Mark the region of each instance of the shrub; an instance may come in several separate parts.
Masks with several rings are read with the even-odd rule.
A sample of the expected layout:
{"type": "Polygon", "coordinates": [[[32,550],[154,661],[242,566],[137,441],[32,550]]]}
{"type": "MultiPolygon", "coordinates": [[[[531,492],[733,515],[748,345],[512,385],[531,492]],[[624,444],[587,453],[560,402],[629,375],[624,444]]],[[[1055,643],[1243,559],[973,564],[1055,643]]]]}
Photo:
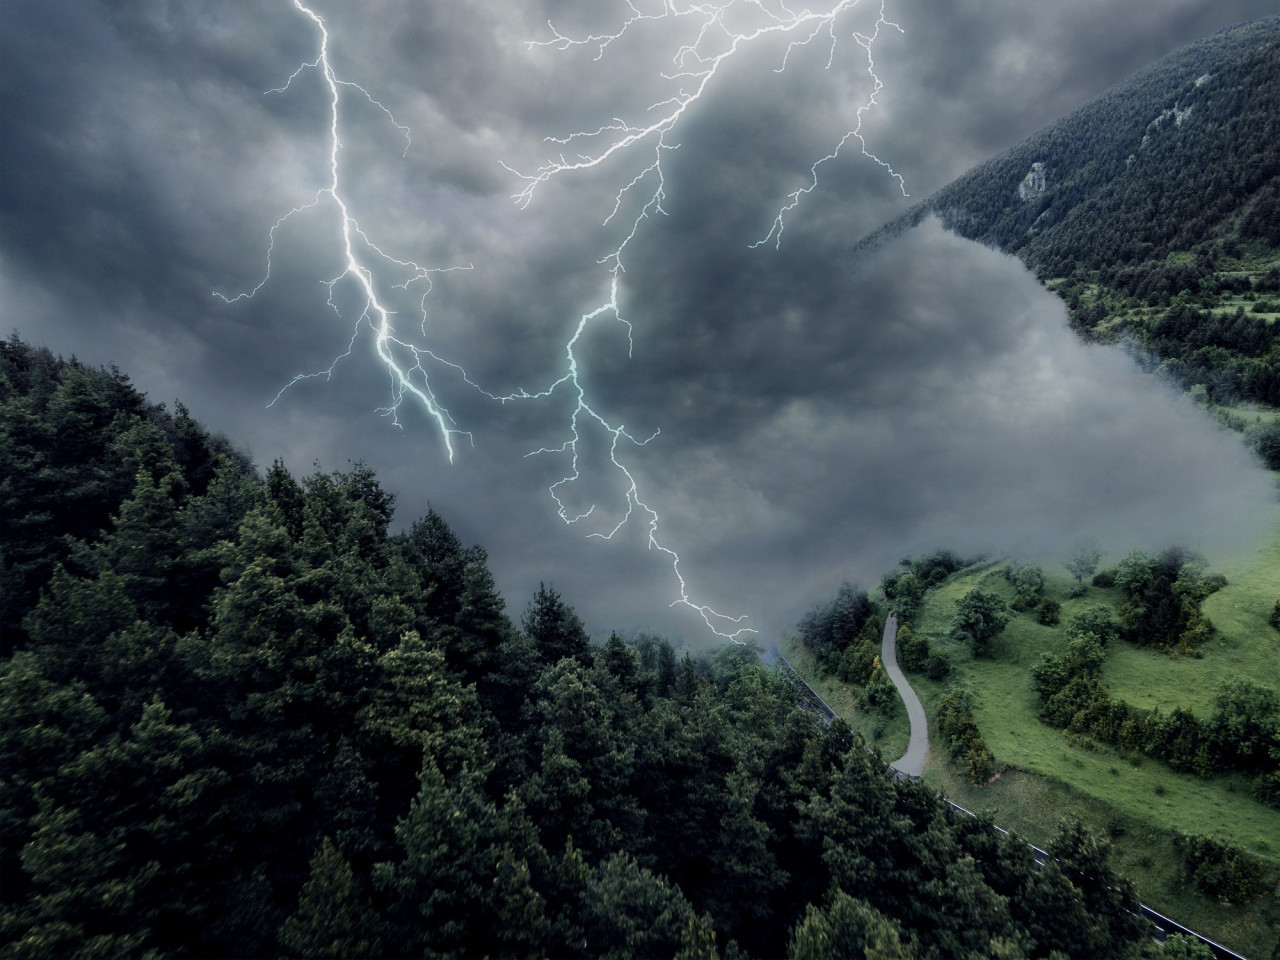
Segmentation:
{"type": "Polygon", "coordinates": [[[1166,939],[1160,949],[1158,954],[1161,960],[1214,960],[1215,955],[1208,946],[1196,938],[1175,933],[1166,939]]]}
{"type": "Polygon", "coordinates": [[[897,639],[897,659],[904,670],[915,672],[921,672],[925,670],[930,656],[930,649],[927,637],[923,635],[916,635],[909,624],[901,627],[898,632],[897,639]]]}
{"type": "Polygon", "coordinates": [[[1047,626],[1056,626],[1060,622],[1061,614],[1061,606],[1058,601],[1051,599],[1045,599],[1040,605],[1037,617],[1037,621],[1041,624],[1047,626]]]}
{"type": "Polygon", "coordinates": [[[1250,784],[1250,791],[1253,797],[1265,805],[1280,811],[1280,771],[1275,771],[1262,774],[1253,779],[1250,784]]]}
{"type": "Polygon", "coordinates": [[[1116,571],[1112,569],[1101,571],[1094,575],[1091,582],[1093,586],[1103,588],[1110,588],[1115,586],[1116,580],[1116,571]]]}
{"type": "Polygon", "coordinates": [[[939,681],[946,678],[951,673],[951,666],[947,657],[939,652],[931,652],[925,666],[925,672],[927,677],[932,680],[939,681]]]}
{"type": "Polygon", "coordinates": [[[1179,839],[1178,844],[1183,856],[1186,878],[1204,893],[1227,903],[1243,903],[1253,895],[1261,874],[1258,864],[1237,846],[1215,838],[1197,835],[1179,839]]]}
{"type": "Polygon", "coordinates": [[[1069,632],[1074,636],[1086,634],[1092,635],[1104,646],[1118,638],[1120,633],[1120,624],[1106,607],[1099,605],[1091,605],[1073,615],[1069,621],[1069,632]]]}
{"type": "Polygon", "coordinates": [[[990,778],[994,770],[994,757],[983,739],[972,714],[968,693],[959,689],[946,694],[939,703],[937,719],[939,733],[948,746],[951,757],[963,763],[969,782],[980,785],[990,778]]]}
{"type": "Polygon", "coordinates": [[[1044,701],[1053,696],[1066,686],[1070,678],[1063,662],[1060,658],[1048,653],[1042,653],[1039,662],[1031,669],[1032,686],[1044,701]]]}

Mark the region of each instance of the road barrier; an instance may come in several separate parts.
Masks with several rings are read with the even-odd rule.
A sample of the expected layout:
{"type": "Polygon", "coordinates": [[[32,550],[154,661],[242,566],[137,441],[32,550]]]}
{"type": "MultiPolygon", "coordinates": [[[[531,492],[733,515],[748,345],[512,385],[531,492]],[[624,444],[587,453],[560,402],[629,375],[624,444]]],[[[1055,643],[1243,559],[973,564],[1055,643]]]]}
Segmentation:
{"type": "MultiPolygon", "coordinates": [[[[818,716],[827,724],[838,718],[837,714],[817,693],[786,659],[774,642],[769,640],[766,649],[759,654],[766,667],[785,672],[803,687],[797,689],[801,707],[818,716]]],[[[1219,960],[1247,960],[1247,958],[1179,923],[1166,917],[1144,904],[1139,903],[1137,913],[1153,925],[1153,938],[1162,945],[1170,934],[1180,934],[1193,938],[1207,946],[1219,960]]],[[[1033,844],[1026,843],[1032,849],[1035,860],[1042,865],[1048,862],[1051,854],[1033,844]]],[[[955,811],[977,818],[976,814],[942,795],[943,800],[955,811]]],[[[886,769],[897,779],[919,780],[919,776],[909,775],[889,765],[886,769]]],[[[1007,836],[1012,836],[1008,830],[993,824],[994,829],[1007,836]]]]}

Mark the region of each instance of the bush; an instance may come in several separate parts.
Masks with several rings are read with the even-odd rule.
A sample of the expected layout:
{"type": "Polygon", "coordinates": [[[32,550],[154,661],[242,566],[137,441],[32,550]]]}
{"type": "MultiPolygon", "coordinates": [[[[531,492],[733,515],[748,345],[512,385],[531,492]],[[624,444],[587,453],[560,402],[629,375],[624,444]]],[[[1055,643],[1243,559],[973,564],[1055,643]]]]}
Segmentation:
{"type": "Polygon", "coordinates": [[[1020,611],[1027,611],[1035,608],[1039,603],[1044,590],[1045,582],[1043,571],[1037,566],[1013,562],[1004,569],[1004,578],[1014,586],[1016,595],[1012,605],[1013,609],[1020,611]]]}
{"type": "Polygon", "coordinates": [[[1186,878],[1204,893],[1226,903],[1243,903],[1253,895],[1261,875],[1260,867],[1239,847],[1215,838],[1197,835],[1180,839],[1178,843],[1183,855],[1186,878]]]}
{"type": "Polygon", "coordinates": [[[1259,775],[1250,782],[1250,794],[1261,803],[1274,809],[1280,810],[1280,770],[1259,775]]]}
{"type": "Polygon", "coordinates": [[[1039,662],[1031,669],[1032,685],[1033,689],[1041,696],[1042,700],[1047,700],[1064,688],[1071,678],[1062,659],[1047,653],[1042,653],[1039,662]]]}
{"type": "Polygon", "coordinates": [[[1092,580],[1092,585],[1096,587],[1105,588],[1110,588],[1115,586],[1116,582],[1116,572],[1114,569],[1102,570],[1094,576],[1092,580]]]}
{"type": "Polygon", "coordinates": [[[1073,636],[1092,635],[1104,646],[1119,638],[1120,632],[1120,625],[1109,609],[1100,605],[1092,605],[1075,613],[1069,620],[1069,633],[1073,636]]]}
{"type": "Polygon", "coordinates": [[[985,783],[993,774],[995,759],[981,735],[971,711],[971,705],[967,692],[958,689],[946,694],[940,701],[937,716],[938,729],[943,741],[947,743],[951,758],[962,762],[969,781],[975,785],[985,783]]]}
{"type": "Polygon", "coordinates": [[[923,635],[915,635],[910,625],[904,625],[899,629],[897,637],[897,658],[899,663],[904,670],[918,673],[925,670],[930,656],[930,647],[927,637],[923,635]]]}
{"type": "Polygon", "coordinates": [[[946,656],[939,652],[932,652],[929,656],[925,666],[925,672],[927,677],[932,680],[939,681],[944,679],[951,673],[951,665],[946,656]]]}
{"type": "Polygon", "coordinates": [[[1037,621],[1041,624],[1047,626],[1055,626],[1059,624],[1061,616],[1061,606],[1058,601],[1051,599],[1045,599],[1040,605],[1037,616],[1037,621]]]}
{"type": "Polygon", "coordinates": [[[1196,938],[1175,933],[1166,939],[1159,952],[1160,960],[1214,960],[1215,955],[1209,947],[1196,938]]]}
{"type": "Polygon", "coordinates": [[[835,655],[824,662],[824,666],[836,674],[843,682],[864,687],[870,680],[878,664],[879,644],[871,642],[864,636],[860,636],[858,640],[845,648],[843,652],[835,655]]]}
{"type": "Polygon", "coordinates": [[[1269,621],[1270,625],[1275,629],[1280,630],[1280,599],[1277,599],[1270,616],[1269,621]]]}
{"type": "Polygon", "coordinates": [[[865,688],[865,697],[867,705],[874,708],[883,716],[890,719],[894,714],[901,700],[896,688],[890,679],[877,657],[874,662],[874,668],[865,688]]]}

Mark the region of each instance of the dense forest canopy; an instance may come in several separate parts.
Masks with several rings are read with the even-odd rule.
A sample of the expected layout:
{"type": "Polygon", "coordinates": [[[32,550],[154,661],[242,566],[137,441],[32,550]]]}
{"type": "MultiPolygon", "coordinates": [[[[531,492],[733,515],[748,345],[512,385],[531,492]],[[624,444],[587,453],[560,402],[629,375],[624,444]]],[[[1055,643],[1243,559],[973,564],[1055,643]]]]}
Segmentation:
{"type": "MultiPolygon", "coordinates": [[[[953,812],[922,784],[896,781],[844,724],[820,725],[746,647],[730,646],[699,662],[657,637],[592,644],[565,598],[544,584],[514,624],[478,547],[466,547],[434,511],[394,534],[394,498],[364,465],[297,478],[278,461],[261,477],[247,458],[190,418],[147,402],[121,373],[62,360],[13,338],[0,349],[0,481],[6,648],[0,671],[0,858],[5,956],[732,956],[1027,957],[1140,956],[1151,944],[1128,884],[1107,865],[1107,843],[1066,822],[1041,868],[1021,841],[953,812]]],[[[879,623],[867,596],[850,589],[814,621],[816,641],[842,645],[845,631],[879,623]]]]}
{"type": "MultiPolygon", "coordinates": [[[[1217,402],[1251,401],[1280,406],[1280,162],[1280,20],[1278,16],[1233,27],[1174,52],[1016,146],[978,166],[862,242],[863,247],[884,241],[934,214],[958,234],[1019,256],[1065,300],[1074,327],[1091,338],[1137,342],[1187,389],[1199,384],[1217,402]]],[[[1280,469],[1280,437],[1273,431],[1252,441],[1269,465],[1280,469]]]]}

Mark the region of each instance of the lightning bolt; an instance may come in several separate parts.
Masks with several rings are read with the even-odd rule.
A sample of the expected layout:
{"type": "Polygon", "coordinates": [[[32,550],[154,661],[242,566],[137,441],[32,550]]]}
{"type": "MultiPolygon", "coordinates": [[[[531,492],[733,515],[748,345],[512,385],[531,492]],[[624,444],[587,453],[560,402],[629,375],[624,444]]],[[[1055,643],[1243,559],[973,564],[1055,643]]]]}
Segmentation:
{"type": "MultiPolygon", "coordinates": [[[[577,152],[573,160],[561,152],[528,175],[501,164],[524,183],[513,199],[520,209],[526,209],[540,186],[556,178],[599,167],[612,158],[639,152],[644,157],[631,177],[615,194],[613,206],[602,222],[606,226],[617,216],[630,192],[649,182],[653,189],[617,248],[599,261],[610,273],[608,298],[581,319],[567,346],[568,372],[547,389],[534,395],[523,391],[501,400],[548,396],[563,384],[576,393],[577,404],[571,418],[570,433],[561,448],[542,448],[533,454],[558,453],[569,455],[572,471],[549,488],[562,520],[571,525],[587,518],[592,511],[570,517],[559,492],[579,479],[579,420],[585,417],[599,425],[610,438],[609,459],[626,483],[626,512],[610,532],[589,534],[608,540],[628,523],[636,510],[647,518],[648,547],[668,556],[680,593],[670,606],[683,605],[698,613],[712,632],[734,642],[755,629],[742,626],[747,616],[729,617],[690,599],[677,552],[658,540],[659,514],[641,498],[635,477],[618,456],[622,441],[644,446],[659,434],[640,440],[595,412],[579,380],[575,346],[589,323],[608,316],[626,326],[630,343],[632,325],[622,317],[618,298],[625,251],[646,219],[665,212],[664,155],[679,146],[671,139],[690,109],[703,97],[724,64],[744,50],[774,37],[791,36],[776,72],[782,72],[795,51],[824,36],[829,42],[826,69],[833,65],[837,44],[836,22],[859,5],[860,0],[838,0],[827,12],[792,11],[782,1],[740,0],[679,5],[673,0],[664,0],[659,12],[644,13],[630,0],[624,0],[630,13],[615,32],[573,39],[548,22],[553,39],[528,42],[528,48],[551,47],[560,50],[594,45],[597,61],[636,24],[646,21],[675,21],[688,26],[688,42],[681,44],[672,59],[675,69],[660,76],[679,85],[675,95],[652,104],[640,120],[615,119],[594,129],[548,138],[546,142],[577,152]],[[760,21],[749,29],[734,29],[729,26],[736,10],[754,11],[760,21]]],[[[872,50],[882,27],[902,28],[886,18],[883,0],[870,34],[851,33],[864,52],[873,90],[855,112],[855,126],[845,133],[831,152],[810,166],[810,182],[789,195],[765,237],[749,245],[754,248],[773,240],[775,249],[780,245],[787,214],[818,186],[818,167],[837,158],[847,141],[858,140],[862,154],[884,168],[907,196],[904,179],[887,163],[870,152],[861,131],[863,115],[875,105],[883,85],[876,74],[872,50]]]]}
{"type": "Polygon", "coordinates": [[[403,279],[391,287],[408,291],[413,284],[421,285],[422,330],[427,323],[426,300],[432,290],[431,275],[461,269],[471,269],[471,265],[432,269],[389,255],[371,240],[356,220],[341,189],[341,165],[340,111],[343,89],[354,91],[383,113],[404,137],[406,156],[411,144],[410,129],[396,121],[390,110],[359,84],[337,78],[329,57],[330,36],[325,20],[299,0],[293,0],[293,6],[315,24],[320,38],[317,58],[300,65],[282,86],[266,92],[270,94],[284,93],[305,70],[319,71],[329,96],[329,184],[319,189],[312,200],[285,213],[270,228],[264,277],[251,289],[232,297],[214,291],[226,304],[253,298],[270,280],[277,233],[295,215],[331,203],[338,215],[344,261],[342,272],[325,282],[329,290],[328,305],[341,317],[341,311],[334,298],[337,285],[350,280],[364,301],[354,323],[349,347],[326,370],[294,376],[267,406],[273,405],[296,382],[319,377],[330,379],[338,362],[350,355],[363,326],[373,333],[375,350],[391,378],[391,403],[379,410],[399,427],[398,408],[409,396],[416,398],[439,429],[449,460],[454,461],[454,437],[472,438],[470,433],[460,429],[434,392],[425,363],[432,362],[452,368],[466,377],[461,367],[424,348],[397,337],[392,321],[394,313],[379,295],[374,270],[398,272],[403,279]]]}
{"type": "MultiPolygon", "coordinates": [[[[632,193],[644,184],[651,192],[614,250],[599,260],[609,274],[607,298],[580,317],[565,346],[565,372],[542,389],[494,395],[473,382],[461,366],[396,335],[388,298],[379,293],[379,276],[399,275],[391,289],[421,289],[419,328],[425,340],[428,320],[426,303],[435,273],[471,269],[471,265],[432,269],[388,254],[362,230],[341,187],[341,109],[344,92],[357,94],[382,113],[403,134],[406,154],[411,145],[410,131],[361,85],[337,77],[329,57],[330,32],[325,20],[300,0],[292,0],[293,7],[313,23],[320,36],[317,57],[298,66],[284,84],[266,93],[283,94],[304,71],[318,71],[329,95],[328,184],[318,189],[312,199],[279,217],[269,230],[265,273],[253,288],[231,297],[215,292],[226,304],[253,298],[271,279],[277,234],[288,221],[304,211],[329,205],[337,214],[343,259],[342,271],[327,281],[329,306],[342,317],[335,292],[339,286],[354,287],[362,306],[353,323],[349,346],[324,370],[297,375],[283,386],[271,403],[299,381],[321,377],[330,380],[338,363],[351,355],[363,328],[372,332],[375,352],[391,378],[391,402],[379,411],[399,425],[399,406],[414,397],[437,426],[451,463],[455,439],[472,435],[459,427],[432,387],[428,366],[448,368],[471,388],[499,403],[542,400],[567,391],[575,402],[563,444],[531,451],[527,456],[560,455],[569,458],[569,472],[548,487],[559,517],[569,526],[588,519],[596,507],[571,515],[563,496],[582,476],[580,465],[585,427],[596,427],[606,437],[609,460],[625,487],[623,516],[606,532],[591,532],[587,536],[610,540],[638,515],[647,528],[647,547],[666,556],[679,593],[669,606],[683,606],[698,614],[715,635],[737,642],[756,630],[743,625],[748,617],[724,615],[691,599],[677,552],[658,538],[659,513],[641,497],[638,481],[621,454],[626,445],[643,447],[659,436],[658,430],[642,438],[596,411],[579,377],[578,344],[592,323],[613,322],[625,326],[631,353],[633,327],[622,315],[619,299],[625,251],[648,218],[665,213],[664,154],[679,147],[671,138],[689,109],[704,95],[724,63],[741,51],[772,37],[792,36],[776,71],[783,71],[794,51],[822,37],[829,39],[828,69],[836,56],[836,22],[861,0],[839,0],[825,13],[789,10],[781,0],[735,0],[679,6],[672,0],[665,0],[659,13],[643,13],[629,0],[630,14],[616,32],[574,40],[549,25],[553,39],[528,43],[562,50],[594,44],[598,60],[639,21],[676,20],[693,32],[672,58],[677,69],[660,77],[680,84],[676,94],[649,107],[646,121],[616,121],[547,142],[582,150],[573,161],[559,155],[528,176],[502,165],[525,183],[514,199],[521,210],[527,208],[539,186],[557,177],[598,166],[611,158],[644,150],[645,159],[617,192],[603,225],[610,225],[632,193]],[[729,22],[738,8],[753,12],[763,21],[749,29],[730,29],[729,22]]],[[[809,183],[789,195],[765,237],[751,245],[780,244],[785,215],[818,186],[818,167],[835,159],[848,140],[858,139],[864,155],[884,167],[906,191],[902,180],[887,163],[870,153],[860,131],[863,114],[873,106],[882,85],[875,74],[872,48],[882,27],[902,28],[886,19],[884,0],[871,33],[851,35],[865,52],[873,87],[870,97],[856,110],[856,122],[829,154],[812,164],[809,183]]]]}
{"type": "MultiPolygon", "coordinates": [[[[646,21],[672,21],[688,27],[689,42],[681,44],[673,58],[674,71],[660,73],[661,79],[679,84],[675,95],[649,105],[644,119],[628,121],[618,118],[593,130],[546,138],[547,142],[584,151],[568,160],[562,152],[528,175],[502,165],[525,183],[513,198],[522,210],[531,202],[538,187],[554,178],[599,166],[615,156],[650,148],[652,158],[618,193],[606,225],[618,211],[624,196],[652,174],[657,181],[656,198],[662,199],[662,153],[675,147],[669,139],[686,115],[712,85],[723,65],[746,50],[781,36],[792,36],[774,72],[784,72],[793,53],[823,37],[828,41],[826,68],[833,66],[838,43],[837,22],[860,6],[862,0],[839,0],[824,12],[792,11],[780,0],[724,0],[714,3],[691,3],[681,6],[673,0],[663,0],[660,13],[642,13],[631,0],[623,0],[631,13],[615,32],[574,39],[563,34],[549,21],[552,40],[528,41],[529,48],[550,47],[563,51],[578,46],[596,46],[595,61],[639,23],[646,21]],[[737,11],[753,12],[762,21],[749,29],[733,29],[730,25],[737,11]]],[[[872,90],[855,112],[855,126],[844,134],[831,152],[810,166],[810,183],[789,194],[766,235],[749,246],[758,247],[773,239],[776,248],[780,244],[786,214],[818,186],[818,166],[836,159],[847,141],[857,139],[863,155],[883,167],[898,184],[903,196],[908,196],[903,178],[887,162],[870,152],[861,130],[864,114],[874,107],[883,85],[875,71],[873,48],[883,26],[903,32],[901,26],[886,18],[886,3],[882,0],[870,34],[852,31],[853,40],[864,50],[872,90]]]]}

